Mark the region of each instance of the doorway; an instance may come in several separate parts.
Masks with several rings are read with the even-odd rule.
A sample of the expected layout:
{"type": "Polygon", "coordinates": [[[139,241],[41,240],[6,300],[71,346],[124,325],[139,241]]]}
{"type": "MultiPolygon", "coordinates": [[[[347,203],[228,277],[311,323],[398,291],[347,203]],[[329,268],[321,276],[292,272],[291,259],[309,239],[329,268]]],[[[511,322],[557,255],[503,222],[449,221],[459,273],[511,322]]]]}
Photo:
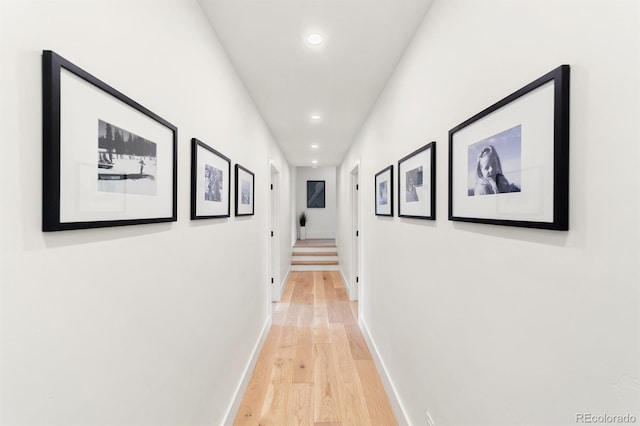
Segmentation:
{"type": "Polygon", "coordinates": [[[279,204],[279,171],[270,161],[270,170],[269,225],[270,229],[269,244],[269,304],[279,301],[281,296],[280,259],[279,204]]]}
{"type": "Polygon", "coordinates": [[[360,270],[360,255],[361,251],[360,242],[360,223],[359,206],[360,202],[359,191],[359,172],[358,174],[359,165],[356,166],[351,173],[351,187],[352,209],[352,264],[350,281],[351,281],[349,298],[354,301],[359,301],[361,275],[360,270]]]}

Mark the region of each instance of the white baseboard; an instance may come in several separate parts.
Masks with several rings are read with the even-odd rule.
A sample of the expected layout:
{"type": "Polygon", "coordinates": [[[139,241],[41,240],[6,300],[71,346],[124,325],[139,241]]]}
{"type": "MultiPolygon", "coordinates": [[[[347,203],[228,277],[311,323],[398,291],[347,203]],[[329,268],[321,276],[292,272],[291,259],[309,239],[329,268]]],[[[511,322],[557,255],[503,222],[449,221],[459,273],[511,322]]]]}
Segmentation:
{"type": "Polygon", "coordinates": [[[406,415],[406,412],[396,391],[392,381],[366,325],[366,323],[361,316],[359,319],[359,325],[368,346],[386,392],[399,425],[410,425],[406,415]]]}
{"type": "Polygon", "coordinates": [[[289,266],[286,273],[284,277],[281,281],[278,291],[278,301],[280,301],[290,274],[291,270],[291,266],[289,266]]]}
{"type": "Polygon", "coordinates": [[[351,294],[351,289],[349,281],[346,276],[345,277],[344,271],[340,265],[340,270],[341,276],[345,285],[346,292],[349,298],[349,300],[353,301],[354,299],[351,294]]]}
{"type": "Polygon", "coordinates": [[[250,359],[244,371],[240,382],[236,390],[232,401],[225,415],[225,420],[223,424],[226,426],[231,426],[239,409],[250,379],[267,336],[272,322],[272,317],[270,312],[254,348],[250,359]]]}

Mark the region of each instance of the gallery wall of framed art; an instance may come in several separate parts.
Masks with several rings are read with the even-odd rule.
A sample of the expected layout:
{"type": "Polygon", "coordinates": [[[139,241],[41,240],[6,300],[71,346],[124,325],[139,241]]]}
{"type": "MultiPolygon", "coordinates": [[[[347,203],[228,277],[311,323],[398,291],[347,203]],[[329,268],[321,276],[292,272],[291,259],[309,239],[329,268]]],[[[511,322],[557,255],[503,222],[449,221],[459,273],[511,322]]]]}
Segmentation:
{"type": "MultiPolygon", "coordinates": [[[[270,305],[266,280],[269,269],[265,261],[246,268],[246,260],[263,258],[268,237],[266,215],[268,164],[265,154],[288,183],[292,170],[202,14],[202,10],[189,2],[53,2],[39,0],[1,3],[3,89],[0,101],[3,141],[1,223],[2,264],[0,268],[3,337],[22,336],[29,340],[13,346],[1,385],[15,390],[29,382],[32,392],[4,392],[3,419],[10,423],[45,424],[56,418],[60,424],[130,423],[179,424],[192,415],[195,401],[207,393],[211,399],[200,420],[211,424],[224,423],[233,390],[246,369],[244,361],[230,362],[210,343],[234,334],[237,351],[248,354],[255,343],[254,330],[261,330],[270,305]],[[191,137],[199,139],[255,173],[255,216],[190,221],[191,137]],[[51,116],[53,80],[48,87],[45,49],[53,52],[147,109],[142,113],[68,68],[60,70],[60,122],[51,116]],[[205,334],[181,332],[193,329],[193,315],[176,314],[184,306],[202,322],[214,324],[219,316],[242,316],[242,323],[210,328],[205,334]],[[141,374],[128,374],[130,365],[144,365],[145,372],[167,384],[163,387],[152,388],[141,374]],[[217,295],[226,282],[233,294],[251,294],[250,298],[229,297],[221,307],[217,295]],[[76,404],[90,393],[104,407],[121,407],[104,411],[94,403],[76,404]],[[145,339],[153,334],[155,355],[150,363],[145,339]],[[207,390],[202,374],[216,377],[216,388],[207,390]],[[48,173],[47,166],[60,172],[60,198],[55,198],[58,172],[48,173]],[[74,378],[90,376],[91,380],[78,387],[73,384],[74,378]],[[55,404],[47,403],[46,395],[59,395],[55,404]],[[52,159],[57,150],[60,156],[57,167],[52,159]],[[159,123],[148,111],[165,120],[159,123]],[[61,133],[53,142],[57,127],[61,133]]],[[[282,225],[280,251],[285,259],[291,230],[282,225]]],[[[278,195],[281,206],[292,203],[291,191],[285,188],[278,195]]],[[[291,212],[281,209],[281,222],[290,220],[291,212]]],[[[276,268],[286,277],[286,262],[276,268]]],[[[231,199],[234,186],[231,170],[231,199]]]]}

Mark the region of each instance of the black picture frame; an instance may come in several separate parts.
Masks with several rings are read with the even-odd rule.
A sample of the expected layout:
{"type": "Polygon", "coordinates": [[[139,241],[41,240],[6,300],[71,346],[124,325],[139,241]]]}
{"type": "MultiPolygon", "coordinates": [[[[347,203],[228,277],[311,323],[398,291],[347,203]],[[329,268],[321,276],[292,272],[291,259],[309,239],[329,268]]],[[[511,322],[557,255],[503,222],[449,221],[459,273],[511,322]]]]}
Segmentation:
{"type": "Polygon", "coordinates": [[[435,203],[436,205],[436,142],[433,141],[402,158],[398,162],[398,217],[411,218],[429,220],[435,220],[436,216],[435,203]]]}
{"type": "Polygon", "coordinates": [[[227,157],[205,143],[196,138],[192,138],[191,177],[191,220],[230,217],[231,160],[227,157]]]}
{"type": "Polygon", "coordinates": [[[326,208],[326,185],[324,180],[309,180],[306,182],[307,192],[306,194],[307,198],[307,208],[326,208]]]}
{"type": "Polygon", "coordinates": [[[375,174],[374,182],[375,188],[374,187],[375,194],[374,198],[375,202],[375,215],[380,216],[388,216],[392,217],[394,215],[393,210],[394,199],[393,195],[394,191],[393,178],[393,165],[391,165],[375,174]]]}
{"type": "Polygon", "coordinates": [[[254,200],[255,190],[254,192],[255,178],[254,173],[238,164],[235,164],[235,216],[247,216],[254,215],[254,200]]]}
{"type": "Polygon", "coordinates": [[[42,56],[43,112],[43,184],[42,229],[45,232],[177,221],[177,128],[162,118],[53,51],[44,50],[42,56]]]}
{"type": "Polygon", "coordinates": [[[565,231],[569,229],[569,108],[570,65],[561,65],[450,130],[449,137],[449,220],[509,226],[565,231]]]}

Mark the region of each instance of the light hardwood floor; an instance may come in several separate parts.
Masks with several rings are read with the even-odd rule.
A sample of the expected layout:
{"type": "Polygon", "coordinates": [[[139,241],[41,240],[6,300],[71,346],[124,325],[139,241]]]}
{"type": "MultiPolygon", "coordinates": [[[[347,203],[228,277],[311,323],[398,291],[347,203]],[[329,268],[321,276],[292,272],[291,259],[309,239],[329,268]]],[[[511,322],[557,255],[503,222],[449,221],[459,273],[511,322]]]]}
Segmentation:
{"type": "Polygon", "coordinates": [[[343,425],[365,426],[370,425],[393,426],[397,423],[368,348],[354,317],[355,305],[348,300],[342,280],[338,272],[332,271],[291,272],[283,296],[274,313],[273,322],[233,425],[257,426],[312,425],[316,426],[343,425]]]}

